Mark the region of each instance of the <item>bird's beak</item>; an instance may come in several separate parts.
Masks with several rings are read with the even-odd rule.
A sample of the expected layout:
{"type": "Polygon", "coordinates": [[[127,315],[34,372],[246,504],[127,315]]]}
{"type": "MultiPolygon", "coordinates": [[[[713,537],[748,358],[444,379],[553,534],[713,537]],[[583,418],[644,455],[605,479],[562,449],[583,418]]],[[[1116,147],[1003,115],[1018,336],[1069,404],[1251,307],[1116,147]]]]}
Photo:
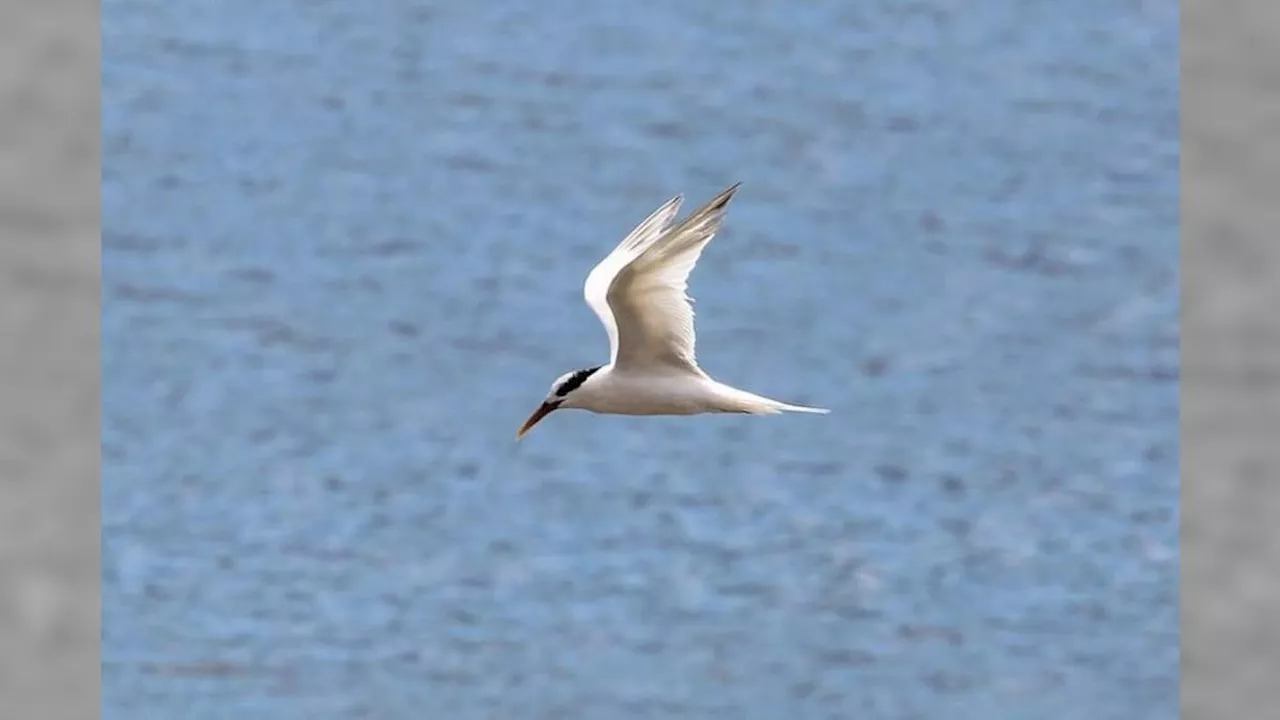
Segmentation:
{"type": "Polygon", "coordinates": [[[548,402],[543,402],[532,414],[519,429],[516,435],[517,441],[544,418],[558,408],[558,403],[548,402]]]}

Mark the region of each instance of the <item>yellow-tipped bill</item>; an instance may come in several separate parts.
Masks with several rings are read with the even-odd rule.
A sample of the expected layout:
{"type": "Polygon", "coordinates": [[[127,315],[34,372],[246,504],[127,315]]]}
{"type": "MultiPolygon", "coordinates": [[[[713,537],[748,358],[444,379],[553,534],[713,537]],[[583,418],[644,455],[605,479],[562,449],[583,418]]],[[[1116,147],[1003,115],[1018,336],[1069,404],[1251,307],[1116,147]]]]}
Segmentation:
{"type": "Polygon", "coordinates": [[[516,438],[518,440],[539,422],[553,411],[557,409],[558,403],[545,402],[540,405],[517,431],[516,438]]]}

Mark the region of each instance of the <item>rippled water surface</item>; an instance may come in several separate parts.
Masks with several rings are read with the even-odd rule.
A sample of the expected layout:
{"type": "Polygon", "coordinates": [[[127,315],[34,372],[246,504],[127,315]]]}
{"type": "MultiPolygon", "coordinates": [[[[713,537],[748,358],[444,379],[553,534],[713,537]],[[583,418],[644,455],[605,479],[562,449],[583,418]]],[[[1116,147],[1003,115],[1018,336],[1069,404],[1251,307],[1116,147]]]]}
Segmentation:
{"type": "Polygon", "coordinates": [[[108,718],[735,718],[1165,719],[1177,714],[1177,5],[1170,0],[805,3],[511,3],[108,0],[104,5],[103,702],[108,718]],[[634,224],[677,191],[695,203],[742,179],[728,223],[694,273],[702,364],[721,379],[771,396],[833,408],[831,416],[630,418],[559,412],[516,447],[512,432],[558,374],[606,359],[605,334],[580,298],[585,273],[634,224]]]}

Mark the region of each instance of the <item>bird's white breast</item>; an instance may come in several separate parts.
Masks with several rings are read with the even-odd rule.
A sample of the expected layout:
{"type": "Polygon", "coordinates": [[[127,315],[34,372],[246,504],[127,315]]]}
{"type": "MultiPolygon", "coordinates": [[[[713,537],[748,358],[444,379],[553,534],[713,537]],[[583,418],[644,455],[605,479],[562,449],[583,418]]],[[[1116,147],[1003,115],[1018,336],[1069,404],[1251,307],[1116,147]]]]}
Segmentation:
{"type": "Polygon", "coordinates": [[[581,397],[575,398],[577,407],[599,413],[629,415],[687,415],[718,411],[716,384],[704,376],[680,373],[660,374],[644,374],[616,372],[611,368],[606,368],[580,390],[581,397]]]}

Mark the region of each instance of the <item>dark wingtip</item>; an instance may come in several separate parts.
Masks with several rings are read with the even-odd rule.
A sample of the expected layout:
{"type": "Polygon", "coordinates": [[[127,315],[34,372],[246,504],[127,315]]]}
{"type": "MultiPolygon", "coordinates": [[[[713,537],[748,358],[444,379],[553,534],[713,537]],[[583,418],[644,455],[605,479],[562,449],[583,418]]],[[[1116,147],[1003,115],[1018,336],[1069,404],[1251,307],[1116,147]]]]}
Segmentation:
{"type": "Polygon", "coordinates": [[[719,209],[727,204],[732,198],[742,184],[740,180],[721,192],[709,205],[713,208],[719,209]]]}

